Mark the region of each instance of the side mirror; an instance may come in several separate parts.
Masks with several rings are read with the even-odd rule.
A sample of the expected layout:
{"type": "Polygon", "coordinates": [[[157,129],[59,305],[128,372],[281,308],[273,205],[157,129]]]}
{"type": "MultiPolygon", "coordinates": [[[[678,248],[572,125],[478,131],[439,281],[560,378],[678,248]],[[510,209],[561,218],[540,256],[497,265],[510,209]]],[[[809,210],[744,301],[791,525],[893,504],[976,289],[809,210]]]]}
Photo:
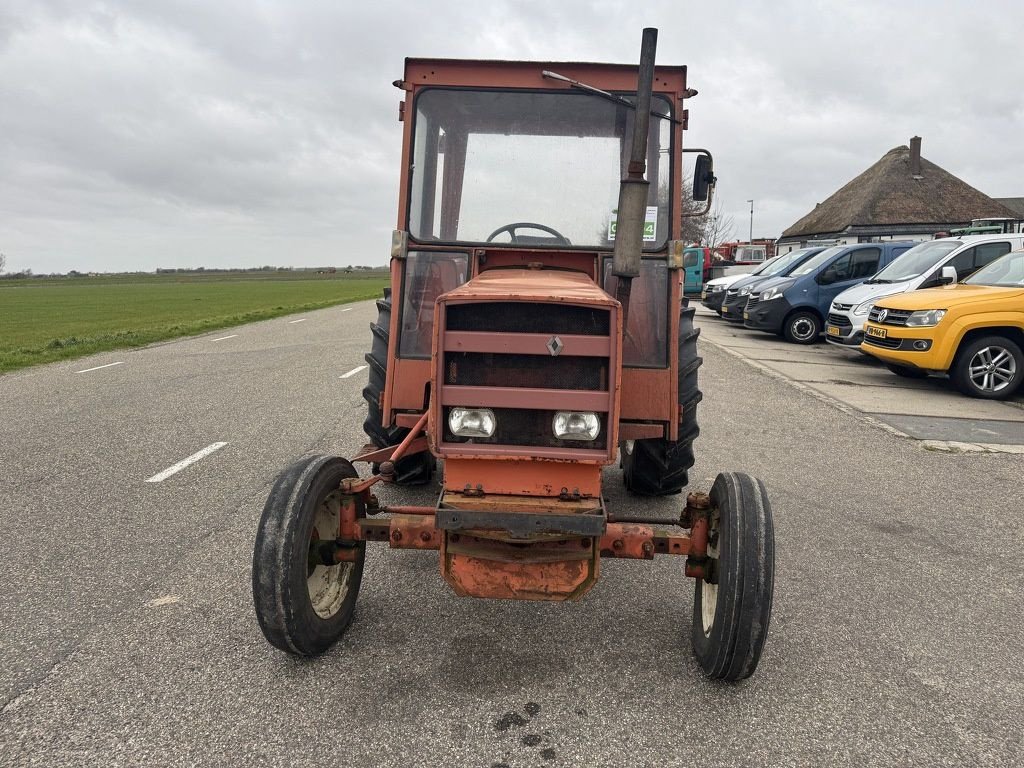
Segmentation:
{"type": "Polygon", "coordinates": [[[700,202],[707,201],[710,188],[714,186],[717,181],[713,172],[713,162],[710,155],[701,154],[696,157],[694,174],[692,195],[694,200],[700,202]]]}
{"type": "Polygon", "coordinates": [[[831,284],[837,281],[837,272],[834,267],[830,267],[822,272],[819,280],[820,284],[831,284]]]}
{"type": "Polygon", "coordinates": [[[956,268],[950,265],[942,266],[941,275],[941,283],[945,285],[957,284],[957,273],[956,268]]]}

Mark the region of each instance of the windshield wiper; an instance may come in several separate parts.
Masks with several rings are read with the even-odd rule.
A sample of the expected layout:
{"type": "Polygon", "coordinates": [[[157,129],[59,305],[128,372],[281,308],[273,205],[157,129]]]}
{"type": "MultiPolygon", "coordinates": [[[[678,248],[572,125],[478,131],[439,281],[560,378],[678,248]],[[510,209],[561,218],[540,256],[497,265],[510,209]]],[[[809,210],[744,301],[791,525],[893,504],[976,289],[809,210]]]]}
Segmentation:
{"type": "Polygon", "coordinates": [[[865,280],[865,284],[888,284],[894,282],[894,281],[886,279],[873,278],[866,281],[865,280]]]}
{"type": "MultiPolygon", "coordinates": [[[[623,97],[586,84],[579,81],[557,73],[547,70],[543,70],[541,75],[545,78],[561,81],[569,84],[570,86],[611,101],[622,106],[635,110],[637,106],[623,97]]],[[[682,122],[664,114],[651,109],[650,115],[678,124],[682,122]]],[[[696,91],[692,94],[696,96],[696,91]]]]}

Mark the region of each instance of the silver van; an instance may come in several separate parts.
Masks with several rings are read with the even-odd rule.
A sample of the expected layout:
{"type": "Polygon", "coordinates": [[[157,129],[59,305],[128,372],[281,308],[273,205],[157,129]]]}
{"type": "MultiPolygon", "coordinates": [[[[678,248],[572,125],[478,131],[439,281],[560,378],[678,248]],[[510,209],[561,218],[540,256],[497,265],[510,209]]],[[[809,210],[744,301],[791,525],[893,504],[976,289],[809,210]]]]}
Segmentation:
{"type": "Polygon", "coordinates": [[[834,299],[826,320],[825,339],[836,346],[858,348],[863,340],[863,328],[874,302],[888,296],[924,288],[936,287],[943,284],[942,271],[946,265],[955,268],[958,281],[1010,251],[1024,248],[1024,233],[963,236],[922,242],[899,256],[887,266],[865,281],[842,292],[834,299]]]}

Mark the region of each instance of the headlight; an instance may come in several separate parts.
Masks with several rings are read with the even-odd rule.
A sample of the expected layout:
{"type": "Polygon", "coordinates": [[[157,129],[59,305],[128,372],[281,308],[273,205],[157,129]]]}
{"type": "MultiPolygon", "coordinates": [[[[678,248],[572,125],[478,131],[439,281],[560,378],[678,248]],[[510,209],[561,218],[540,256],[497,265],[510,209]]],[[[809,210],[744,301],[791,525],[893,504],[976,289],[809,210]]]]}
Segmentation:
{"type": "Polygon", "coordinates": [[[752,292],[750,287],[745,287],[740,290],[740,295],[743,296],[748,295],[752,292]]]}
{"type": "Polygon", "coordinates": [[[598,437],[600,430],[600,421],[596,413],[586,412],[559,411],[555,414],[552,424],[555,436],[560,439],[569,440],[592,441],[598,437]]]}
{"type": "Polygon", "coordinates": [[[495,433],[496,421],[493,411],[489,409],[471,409],[456,407],[450,411],[448,419],[449,428],[454,435],[465,437],[478,437],[489,438],[495,433]]]}
{"type": "Polygon", "coordinates": [[[765,291],[761,296],[761,301],[767,301],[777,299],[783,296],[784,292],[790,286],[777,286],[765,291]]]}
{"type": "Polygon", "coordinates": [[[874,306],[872,301],[868,301],[860,304],[853,309],[853,314],[857,316],[864,316],[868,315],[870,311],[874,306]]]}
{"type": "Polygon", "coordinates": [[[925,310],[913,312],[906,320],[906,326],[911,327],[927,327],[937,325],[942,319],[946,313],[946,310],[940,309],[934,310],[925,310]]]}

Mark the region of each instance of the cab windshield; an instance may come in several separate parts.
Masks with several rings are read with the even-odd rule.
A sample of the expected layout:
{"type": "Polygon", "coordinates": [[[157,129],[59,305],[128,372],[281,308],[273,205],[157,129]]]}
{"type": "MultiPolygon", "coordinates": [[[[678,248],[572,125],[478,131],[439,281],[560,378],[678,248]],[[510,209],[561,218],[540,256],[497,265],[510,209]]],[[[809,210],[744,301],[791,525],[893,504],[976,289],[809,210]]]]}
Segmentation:
{"type": "Polygon", "coordinates": [[[1015,251],[995,260],[963,281],[963,284],[1013,288],[1024,287],[1024,251],[1015,251]]]}
{"type": "Polygon", "coordinates": [[[924,242],[908,250],[866,282],[870,284],[879,283],[892,283],[912,280],[928,272],[941,261],[944,257],[963,244],[960,240],[941,239],[941,240],[924,242]]]}
{"type": "MultiPolygon", "coordinates": [[[[564,247],[613,248],[619,187],[628,159],[635,109],[578,91],[546,92],[428,88],[416,97],[408,227],[411,237],[421,242],[468,243],[494,242],[532,247],[564,247]]],[[[651,115],[646,174],[650,184],[643,238],[646,250],[662,249],[669,236],[672,143],[671,121],[651,115]]],[[[654,114],[671,115],[670,100],[654,95],[651,104],[654,114]]]]}

